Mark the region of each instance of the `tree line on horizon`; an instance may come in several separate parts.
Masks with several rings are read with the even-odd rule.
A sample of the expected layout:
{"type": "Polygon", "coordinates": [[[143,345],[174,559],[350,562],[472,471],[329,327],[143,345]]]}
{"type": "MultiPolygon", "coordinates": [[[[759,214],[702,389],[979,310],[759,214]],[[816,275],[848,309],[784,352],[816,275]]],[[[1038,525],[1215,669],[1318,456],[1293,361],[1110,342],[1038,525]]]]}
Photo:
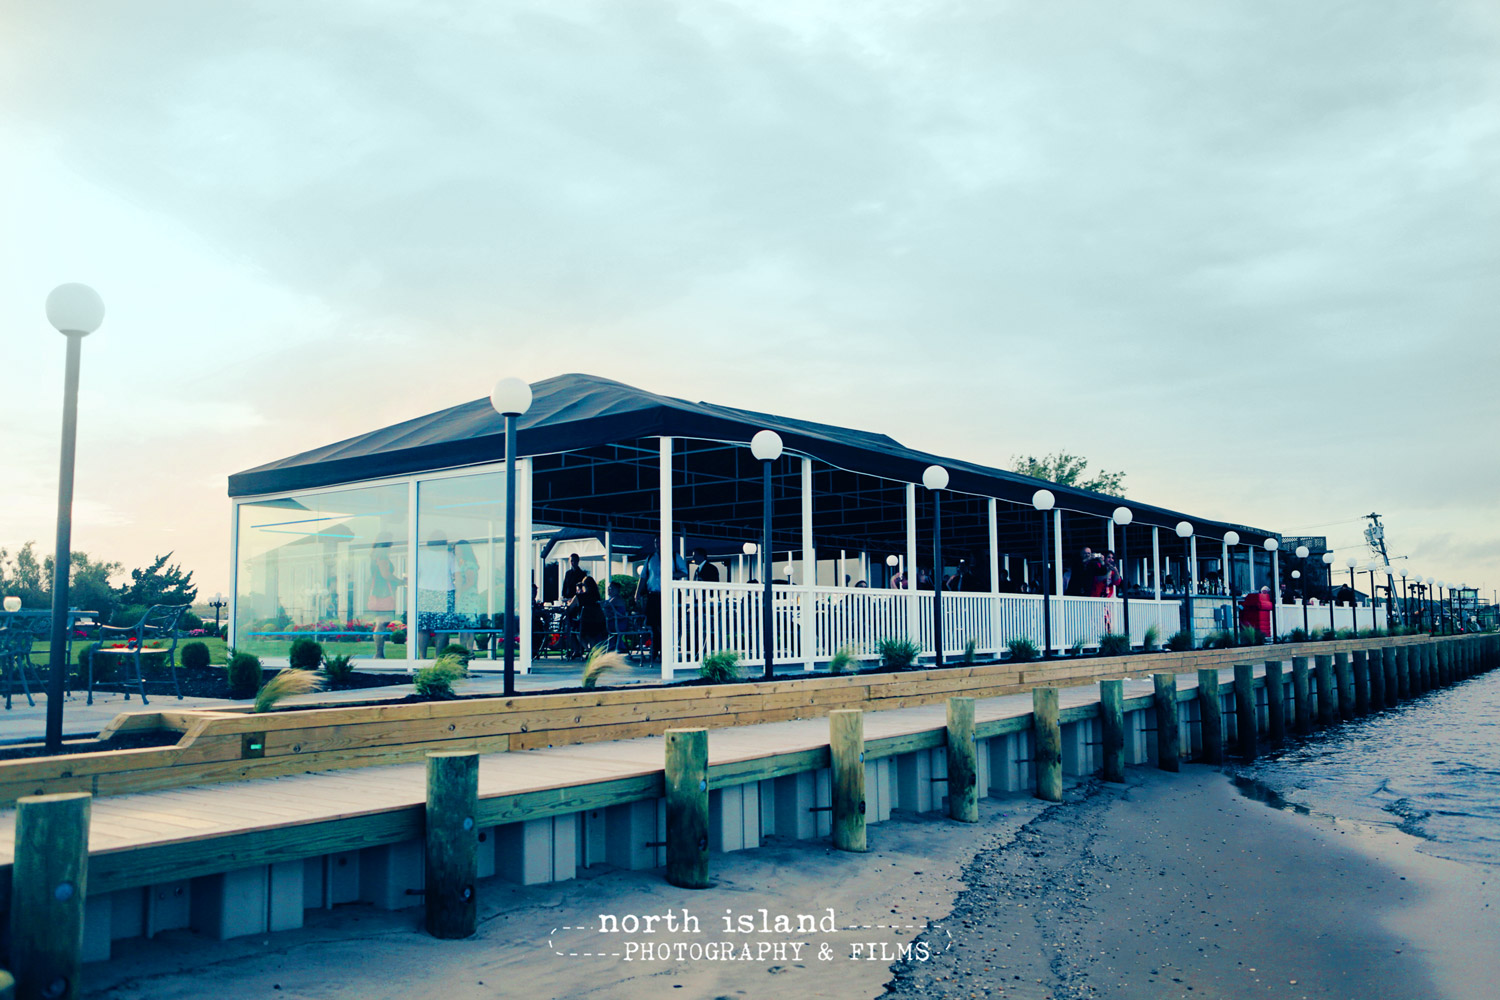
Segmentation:
{"type": "MultiPolygon", "coordinates": [[[[158,556],[147,567],[130,569],[128,582],[115,586],[110,580],[126,572],[122,563],[92,559],[86,552],[73,551],[69,579],[69,603],[72,607],[97,612],[101,620],[114,624],[134,624],[151,605],[190,605],[196,602],[198,589],[192,582],[193,573],[169,562],[173,552],[158,556]]],[[[55,558],[50,553],[39,559],[33,541],[29,541],[13,554],[0,547],[0,596],[20,596],[24,609],[47,609],[51,608],[55,558]]]]}

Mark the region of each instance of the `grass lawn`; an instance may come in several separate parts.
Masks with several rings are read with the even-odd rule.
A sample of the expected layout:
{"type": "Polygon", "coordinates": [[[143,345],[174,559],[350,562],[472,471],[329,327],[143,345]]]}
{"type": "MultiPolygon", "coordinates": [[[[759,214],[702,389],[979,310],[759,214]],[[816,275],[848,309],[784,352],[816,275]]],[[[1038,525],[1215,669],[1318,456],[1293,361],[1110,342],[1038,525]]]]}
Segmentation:
{"type": "MultiPolygon", "coordinates": [[[[202,642],[208,647],[211,664],[223,665],[227,663],[227,644],[224,639],[216,638],[179,639],[177,650],[177,657],[180,665],[182,646],[189,642],[202,642]]],[[[32,662],[40,666],[47,664],[50,648],[50,640],[35,640],[32,649],[32,662]]],[[[73,655],[76,660],[80,650],[91,644],[92,640],[75,639],[73,645],[73,655]]],[[[112,642],[121,640],[108,640],[112,642]]]]}

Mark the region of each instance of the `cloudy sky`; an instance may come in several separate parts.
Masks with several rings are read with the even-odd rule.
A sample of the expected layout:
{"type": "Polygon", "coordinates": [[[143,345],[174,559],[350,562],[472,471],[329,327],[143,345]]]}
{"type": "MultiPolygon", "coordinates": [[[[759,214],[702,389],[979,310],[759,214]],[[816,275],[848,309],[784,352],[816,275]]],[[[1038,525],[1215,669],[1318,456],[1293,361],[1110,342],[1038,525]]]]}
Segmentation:
{"type": "Polygon", "coordinates": [[[594,372],[657,391],[884,431],[912,446],[1004,466],[1016,454],[1067,449],[1126,472],[1129,496],[1283,532],[1319,534],[1362,558],[1360,515],[1381,512],[1392,551],[1420,573],[1500,587],[1500,401],[1492,385],[1500,368],[1500,6],[1492,1],[1131,3],[558,0],[504,3],[0,0],[0,327],[6,404],[0,546],[52,542],[63,347],[41,312],[46,292],[63,280],[92,283],[110,312],[84,350],[75,547],[132,565],[172,548],[209,591],[228,586],[228,473],[486,393],[497,376],[594,372]]]}

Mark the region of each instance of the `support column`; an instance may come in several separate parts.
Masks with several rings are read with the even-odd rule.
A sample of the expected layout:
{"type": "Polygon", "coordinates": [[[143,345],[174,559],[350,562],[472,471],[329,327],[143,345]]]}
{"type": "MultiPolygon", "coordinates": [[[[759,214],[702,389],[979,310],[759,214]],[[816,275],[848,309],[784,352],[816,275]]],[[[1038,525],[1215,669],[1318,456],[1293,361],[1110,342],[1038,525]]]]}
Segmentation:
{"type": "Polygon", "coordinates": [[[1300,735],[1308,735],[1312,730],[1312,716],[1310,698],[1310,686],[1307,656],[1293,656],[1292,661],[1292,676],[1293,682],[1295,731],[1300,735]]]}
{"type": "Polygon", "coordinates": [[[1198,669],[1198,698],[1201,728],[1200,733],[1205,764],[1220,765],[1224,762],[1222,703],[1219,690],[1219,673],[1217,667],[1198,669]]]}
{"type": "MultiPolygon", "coordinates": [[[[519,646],[516,652],[516,669],[518,674],[529,674],[533,658],[533,627],[531,578],[522,559],[517,557],[515,588],[519,646]]],[[[519,554],[523,545],[531,546],[533,533],[533,505],[534,491],[532,458],[517,458],[517,477],[516,546],[519,554]]],[[[541,578],[539,573],[535,580],[540,588],[541,578]]]]}
{"type": "Polygon", "coordinates": [[[1356,650],[1351,654],[1354,702],[1354,711],[1356,715],[1363,716],[1370,713],[1370,676],[1367,650],[1356,650]]]}
{"type": "MultiPolygon", "coordinates": [[[[1052,512],[1054,520],[1053,527],[1053,562],[1054,596],[1061,598],[1064,594],[1063,565],[1063,547],[1062,538],[1061,509],[1054,507],[1052,512]]],[[[1064,648],[1064,644],[1057,641],[1059,634],[1065,634],[1065,630],[1054,631],[1054,644],[1059,648],[1064,648]]]]}
{"type": "Polygon", "coordinates": [[[660,438],[659,465],[659,494],[660,516],[658,543],[659,564],[661,569],[661,650],[661,678],[669,682],[673,676],[673,664],[676,658],[676,616],[674,588],[675,564],[674,554],[673,493],[674,472],[673,463],[673,439],[664,435],[660,438]]]}
{"type": "Polygon", "coordinates": [[[1153,701],[1156,719],[1158,755],[1158,768],[1176,773],[1180,768],[1180,732],[1178,712],[1176,677],[1175,673],[1158,673],[1153,675],[1154,687],[1153,701]]]}
{"type": "Polygon", "coordinates": [[[1033,754],[1036,777],[1036,796],[1046,801],[1060,802],[1062,793],[1062,752],[1059,720],[1058,689],[1054,687],[1038,687],[1033,689],[1033,754]]]}
{"type": "Polygon", "coordinates": [[[973,697],[950,697],[947,703],[947,778],[950,819],[973,824],[978,822],[977,751],[974,729],[974,715],[975,703],[973,697]]]}
{"type": "Polygon", "coordinates": [[[1317,685],[1317,700],[1319,724],[1324,727],[1330,726],[1338,720],[1337,705],[1334,695],[1334,681],[1333,658],[1327,654],[1318,654],[1314,657],[1317,685]]]}
{"type": "Polygon", "coordinates": [[[1196,595],[1199,591],[1198,568],[1198,557],[1195,533],[1189,540],[1189,559],[1190,563],[1188,568],[1189,578],[1189,593],[1196,595]]]}
{"type": "Polygon", "coordinates": [[[1154,599],[1158,601],[1162,600],[1161,570],[1159,527],[1154,525],[1151,530],[1152,545],[1151,570],[1154,592],[1154,599]]]}
{"type": "Polygon", "coordinates": [[[1393,644],[1382,648],[1382,656],[1384,680],[1384,704],[1386,708],[1394,707],[1402,698],[1400,688],[1397,649],[1393,644]]]}
{"type": "Polygon", "coordinates": [[[1354,719],[1355,703],[1353,677],[1349,654],[1344,652],[1334,654],[1334,667],[1337,685],[1337,700],[1339,715],[1346,720],[1354,719]]]}
{"type": "MultiPolygon", "coordinates": [[[[1001,634],[1001,613],[998,578],[1001,567],[1001,558],[998,548],[998,521],[997,500],[989,497],[987,504],[988,539],[989,544],[990,614],[990,628],[991,644],[997,657],[1004,646],[1003,638],[1001,634]]],[[[1004,561],[1006,570],[1010,569],[1008,555],[1004,561]]]]}
{"type": "Polygon", "coordinates": [[[1101,774],[1103,780],[1113,782],[1123,782],[1124,752],[1125,735],[1123,712],[1123,681],[1119,679],[1099,680],[1102,761],[1101,774]]]}
{"type": "Polygon", "coordinates": [[[813,470],[811,457],[803,457],[801,464],[801,526],[803,578],[801,585],[801,644],[805,671],[814,671],[817,661],[815,595],[814,590],[817,583],[817,566],[816,549],[813,536],[813,470]]]}
{"type": "Polygon", "coordinates": [[[1370,712],[1378,711],[1387,706],[1385,680],[1382,651],[1378,646],[1367,650],[1368,672],[1368,706],[1370,712]]]}
{"type": "Polygon", "coordinates": [[[917,565],[916,512],[916,485],[908,482],[905,486],[906,498],[906,551],[904,569],[907,592],[907,627],[909,639],[920,648],[921,621],[920,606],[917,587],[918,576],[917,565]]]}
{"type": "Polygon", "coordinates": [[[1254,685],[1253,664],[1242,663],[1234,665],[1234,676],[1238,745],[1238,753],[1247,758],[1254,758],[1258,752],[1258,716],[1254,685]]]}
{"type": "Polygon", "coordinates": [[[16,808],[14,857],[11,876],[10,909],[11,962],[19,997],[77,1000],[83,992],[81,984],[91,796],[85,792],[20,797],[16,808]]]}
{"type": "Polygon", "coordinates": [[[1268,723],[1267,734],[1270,741],[1278,744],[1285,739],[1285,691],[1281,661],[1266,661],[1264,665],[1264,674],[1267,693],[1268,723]]]}
{"type": "Polygon", "coordinates": [[[866,824],[865,751],[862,710],[834,710],[829,713],[832,780],[832,836],[835,849],[861,853],[867,850],[866,824]]]}
{"type": "Polygon", "coordinates": [[[1396,654],[1398,693],[1402,700],[1410,699],[1414,693],[1411,681],[1411,662],[1409,650],[1406,645],[1397,646],[1396,654]]]}
{"type": "Polygon", "coordinates": [[[696,889],[709,887],[708,842],[707,729],[669,729],[665,731],[665,761],[667,880],[677,887],[696,889]]]}
{"type": "Polygon", "coordinates": [[[477,930],[477,904],[474,887],[478,876],[478,830],[476,824],[478,793],[478,753],[473,751],[429,752],[427,756],[425,919],[428,933],[440,939],[467,938],[477,930]]]}
{"type": "MultiPolygon", "coordinates": [[[[1278,619],[1278,614],[1281,607],[1281,578],[1279,570],[1279,548],[1271,552],[1271,577],[1270,581],[1272,602],[1272,621],[1273,633],[1279,632],[1280,625],[1278,619]]],[[[1273,634],[1271,638],[1273,643],[1278,642],[1280,638],[1279,634],[1273,634]]]]}

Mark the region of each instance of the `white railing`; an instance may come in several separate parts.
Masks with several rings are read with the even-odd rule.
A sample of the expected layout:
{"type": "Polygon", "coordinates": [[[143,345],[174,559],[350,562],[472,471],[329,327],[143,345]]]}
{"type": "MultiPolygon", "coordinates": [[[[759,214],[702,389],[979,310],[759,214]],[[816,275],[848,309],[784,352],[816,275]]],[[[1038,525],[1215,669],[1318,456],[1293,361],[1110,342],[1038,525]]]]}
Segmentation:
{"type": "MultiPolygon", "coordinates": [[[[928,657],[934,653],[932,622],[933,593],[896,590],[867,588],[803,587],[773,584],[774,657],[778,663],[824,662],[846,647],[861,659],[874,658],[881,639],[911,638],[928,657]],[[810,649],[804,651],[804,630],[811,616],[810,649]]],[[[764,665],[761,619],[764,585],[678,581],[673,586],[673,606],[667,618],[676,635],[674,669],[697,667],[706,654],[724,649],[738,652],[745,666],[764,665]]],[[[1026,638],[1040,650],[1044,641],[1044,600],[1039,594],[944,593],[944,653],[953,660],[973,638],[977,654],[999,655],[1013,639],[1026,638]]],[[[1124,631],[1124,607],[1121,599],[1067,597],[1051,599],[1052,646],[1060,651],[1081,643],[1084,649],[1097,649],[1101,634],[1124,631]]],[[[1131,600],[1130,627],[1133,645],[1143,646],[1147,629],[1155,625],[1162,643],[1180,628],[1180,601],[1131,600]]]]}
{"type": "MultiPolygon", "coordinates": [[[[1330,604],[1308,604],[1306,611],[1306,627],[1313,632],[1321,632],[1329,628],[1361,630],[1386,627],[1386,610],[1383,606],[1373,609],[1367,606],[1332,605],[1332,624],[1330,620],[1330,604]]],[[[1304,628],[1303,607],[1300,602],[1295,604],[1282,604],[1277,607],[1276,628],[1283,636],[1295,629],[1304,628]]]]}

